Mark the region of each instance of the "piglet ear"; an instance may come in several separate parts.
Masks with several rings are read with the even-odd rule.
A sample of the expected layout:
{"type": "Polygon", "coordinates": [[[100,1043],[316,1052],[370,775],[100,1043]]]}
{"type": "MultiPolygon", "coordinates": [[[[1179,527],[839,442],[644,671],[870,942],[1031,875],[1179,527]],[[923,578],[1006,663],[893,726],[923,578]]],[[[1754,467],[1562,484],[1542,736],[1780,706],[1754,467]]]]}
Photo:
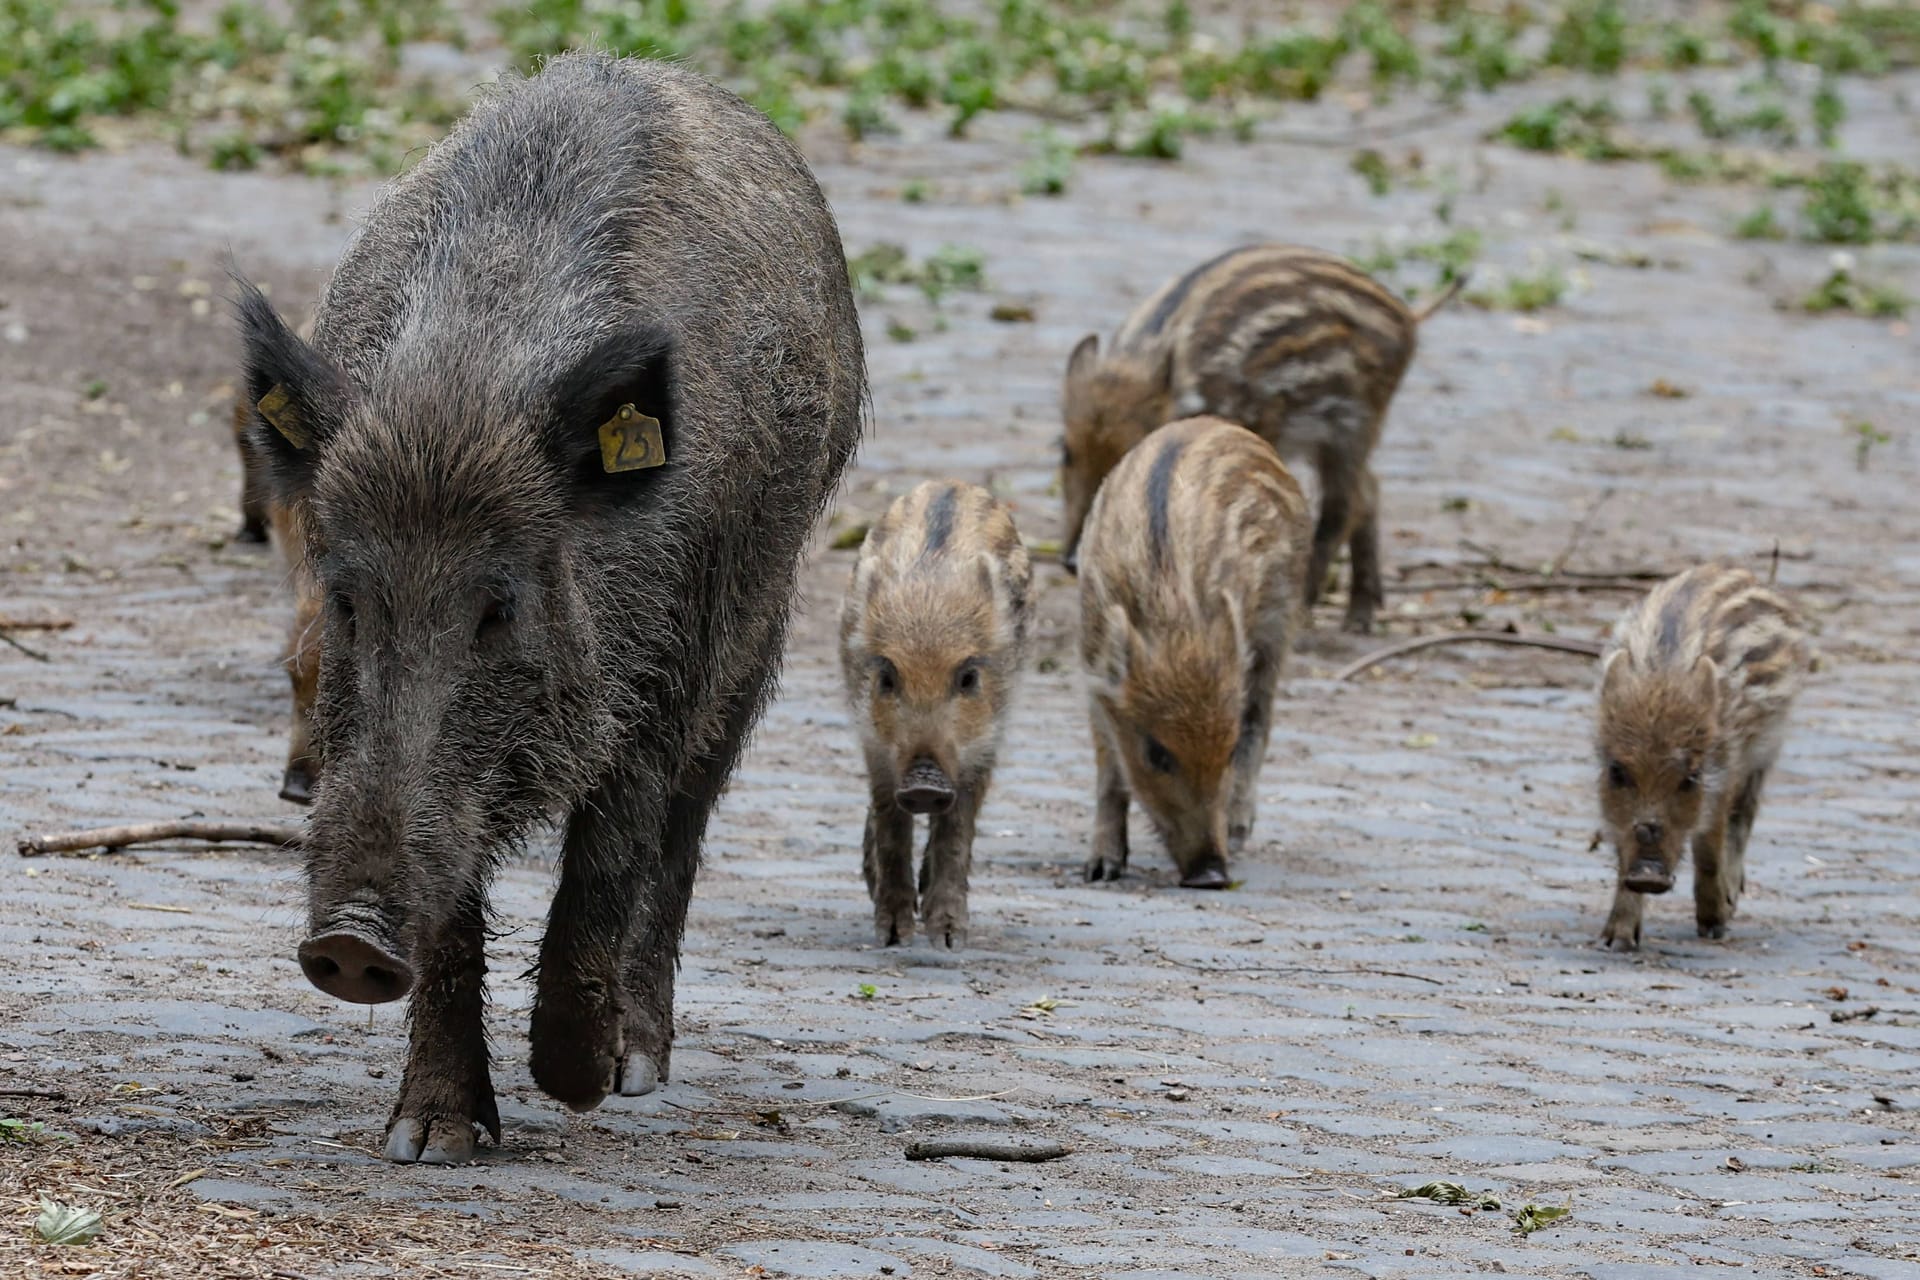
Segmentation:
{"type": "Polygon", "coordinates": [[[1070,355],[1066,373],[1066,383],[1070,388],[1084,383],[1098,365],[1099,339],[1097,334],[1089,333],[1082,338],[1070,355]]]}
{"type": "Polygon", "coordinates": [[[248,281],[234,277],[239,292],[236,309],[244,350],[245,398],[252,411],[244,435],[254,456],[265,461],[271,487],[282,502],[300,496],[307,488],[328,440],[348,413],[355,395],[342,370],[288,328],[262,293],[248,281]]]}
{"type": "Polygon", "coordinates": [[[1630,654],[1625,648],[1618,648],[1607,654],[1603,664],[1599,699],[1604,703],[1623,689],[1633,670],[1633,662],[1630,654]]]}
{"type": "Polygon", "coordinates": [[[1706,708],[1717,717],[1719,698],[1719,669],[1711,657],[1702,654],[1689,675],[1689,688],[1691,696],[1696,705],[1706,708]]]}
{"type": "Polygon", "coordinates": [[[546,433],[549,449],[584,494],[619,503],[649,487],[648,480],[676,462],[676,360],[672,336],[658,325],[634,323],[606,335],[550,385],[550,418],[546,433]]]}

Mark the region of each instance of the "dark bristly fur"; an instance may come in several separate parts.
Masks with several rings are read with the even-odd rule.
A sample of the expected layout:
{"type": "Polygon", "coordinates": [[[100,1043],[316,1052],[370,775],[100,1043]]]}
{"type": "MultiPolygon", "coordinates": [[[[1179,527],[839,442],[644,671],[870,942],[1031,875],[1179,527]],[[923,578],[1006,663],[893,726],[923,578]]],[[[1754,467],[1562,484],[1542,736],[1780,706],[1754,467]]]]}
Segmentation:
{"type": "Polygon", "coordinates": [[[285,387],[305,448],[257,418],[250,431],[280,499],[299,510],[325,621],[313,734],[322,769],[306,844],[311,933],[301,958],[315,982],[349,999],[392,999],[412,985],[411,1048],[386,1147],[395,1160],[460,1161],[473,1151],[475,1122],[499,1134],[481,1020],[487,890],[495,860],[546,818],[564,822],[561,869],[540,957],[531,1031],[533,1078],[546,1093],[583,1110],[613,1091],[644,1092],[669,1073],[674,968],[707,816],[777,675],[799,555],[858,438],[864,393],[862,349],[838,234],[818,187],[795,150],[758,112],[691,73],[668,64],[584,54],[553,58],[536,79],[506,81],[377,202],[325,291],[309,348],[250,290],[240,303],[252,395],[285,387]],[[664,467],[607,475],[599,465],[598,426],[626,402],[660,421],[669,449],[664,467]]]}
{"type": "Polygon", "coordinates": [[[969,929],[968,884],[975,820],[988,789],[1009,708],[1025,660],[1031,569],[1008,508],[979,486],[933,480],[897,499],[867,533],[841,613],[841,665],[868,767],[871,799],[864,841],[864,874],[875,909],[875,937],[880,946],[907,943],[914,933],[916,905],[927,937],[938,946],[963,947],[969,929]],[[913,824],[916,811],[930,814],[930,830],[917,888],[913,872],[913,824]]]}
{"type": "Polygon", "coordinates": [[[1813,664],[1811,647],[1794,605],[1741,569],[1708,563],[1659,584],[1618,622],[1605,655],[1598,705],[1599,796],[1605,832],[1617,852],[1617,890],[1602,940],[1608,945],[1632,950],[1640,944],[1645,893],[1665,893],[1689,844],[1693,852],[1696,919],[1700,936],[1723,937],[1745,885],[1744,856],[1765,778],[1781,748],[1788,712],[1813,664]]]}
{"type": "Polygon", "coordinates": [[[1450,292],[1419,316],[1352,264],[1315,250],[1285,245],[1256,245],[1229,251],[1162,286],[1135,309],[1103,356],[1096,335],[1085,337],[1074,352],[1065,378],[1062,474],[1067,560],[1075,563],[1086,514],[1104,477],[1149,431],[1177,418],[1208,414],[1239,422],[1289,457],[1311,460],[1321,481],[1321,509],[1307,566],[1306,599],[1317,599],[1339,545],[1350,546],[1353,575],[1346,620],[1349,629],[1366,631],[1383,596],[1378,559],[1377,490],[1368,460],[1379,439],[1387,408],[1414,353],[1418,321],[1445,302],[1450,292]]]}
{"type": "Polygon", "coordinates": [[[1135,796],[1165,840],[1187,886],[1225,887],[1228,858],[1250,838],[1275,689],[1290,651],[1299,607],[1300,571],[1306,555],[1308,510],[1300,488],[1271,448],[1247,430],[1218,418],[1196,418],[1151,432],[1106,478],[1088,514],[1080,564],[1082,655],[1089,679],[1090,712],[1099,780],[1088,879],[1119,879],[1128,863],[1126,811],[1135,796]]]}

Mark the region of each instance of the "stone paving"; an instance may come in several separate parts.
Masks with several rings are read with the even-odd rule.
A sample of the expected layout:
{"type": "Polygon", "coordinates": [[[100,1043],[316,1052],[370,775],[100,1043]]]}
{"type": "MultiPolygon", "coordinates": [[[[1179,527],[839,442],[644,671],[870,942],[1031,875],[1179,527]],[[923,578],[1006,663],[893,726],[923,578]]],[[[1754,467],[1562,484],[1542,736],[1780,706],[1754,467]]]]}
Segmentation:
{"type": "MultiPolygon", "coordinates": [[[[1912,519],[1920,365],[1904,325],[1794,316],[1771,306],[1824,273],[1823,250],[1732,242],[1725,230],[1751,193],[1668,186],[1654,171],[1521,156],[1477,141],[1521,93],[1390,144],[1459,179],[1454,220],[1485,228],[1492,262],[1524,270],[1535,252],[1575,273],[1575,296],[1534,318],[1455,307],[1429,323],[1380,456],[1390,581],[1462,580],[1481,545],[1529,565],[1562,553],[1583,570],[1674,567],[1717,553],[1778,567],[1820,625],[1823,656],[1756,829],[1750,890],[1726,943],[1696,939],[1686,893],[1652,904],[1641,954],[1599,952],[1609,855],[1591,850],[1590,666],[1581,658],[1499,649],[1437,649],[1336,685],[1330,671],[1380,641],[1338,636],[1324,611],[1278,707],[1256,839],[1227,894],[1181,892],[1143,830],[1126,882],[1081,884],[1092,772],[1071,648],[1073,590],[1055,567],[1042,569],[1042,640],[977,848],[969,951],[874,950],[858,871],[862,781],[832,662],[831,619],[849,558],[820,551],[780,697],[716,820],[687,938],[673,1084],[575,1117],[537,1094],[525,1070],[526,983],[552,870],[541,847],[500,880],[491,1018],[506,1144],[468,1168],[389,1167],[374,1158],[405,1044],[401,1011],[344,1007],[307,986],[293,960],[302,897],[296,861],[264,852],[171,850],[0,864],[0,1075],[65,1088],[68,1101],[0,1100],[89,1144],[138,1143],[210,1203],[265,1213],[378,1215],[386,1206],[478,1216],[508,1238],[559,1240],[585,1268],[677,1276],[1189,1276],[1920,1277],[1919,733],[1915,692],[1920,576],[1912,519]],[[1051,1136],[1073,1151],[1052,1164],[905,1160],[913,1136],[1051,1136]],[[1388,1197],[1434,1178],[1572,1214],[1526,1239],[1499,1213],[1388,1197]],[[1863,419],[1894,431],[1859,470],[1848,425],[1863,419]],[[1611,265],[1592,245],[1646,249],[1654,266],[1611,265]]],[[[0,320],[25,326],[0,352],[0,615],[73,618],[71,631],[18,634],[50,662],[0,648],[0,829],[14,831],[187,815],[291,817],[273,796],[287,719],[274,655],[287,615],[271,554],[222,546],[238,476],[217,415],[231,348],[218,308],[197,308],[227,246],[294,312],[311,297],[368,191],[282,178],[210,175],[157,150],[65,161],[0,148],[0,320]]],[[[1339,148],[1273,142],[1199,147],[1178,167],[1084,161],[1064,200],[1009,199],[1024,143],[1010,124],[970,142],[812,143],[849,245],[969,243],[985,250],[990,291],[948,300],[942,322],[904,293],[866,307],[877,417],[838,520],[856,519],[928,474],[989,480],[1015,500],[1029,536],[1053,537],[1054,388],[1067,349],[1166,275],[1235,240],[1282,236],[1360,252],[1380,238],[1431,238],[1435,187],[1370,198],[1339,148]],[[1034,324],[993,324],[993,301],[1030,302],[1034,324]]],[[[1630,596],[1396,589],[1390,635],[1458,616],[1593,637],[1630,596]]],[[[304,1261],[301,1275],[391,1274],[339,1255],[304,1261]]],[[[1876,259],[1919,280],[1912,248],[1876,259]]],[[[465,1275],[514,1273],[474,1256],[465,1275]]],[[[1301,118],[1340,131],[1335,107],[1301,118]]]]}

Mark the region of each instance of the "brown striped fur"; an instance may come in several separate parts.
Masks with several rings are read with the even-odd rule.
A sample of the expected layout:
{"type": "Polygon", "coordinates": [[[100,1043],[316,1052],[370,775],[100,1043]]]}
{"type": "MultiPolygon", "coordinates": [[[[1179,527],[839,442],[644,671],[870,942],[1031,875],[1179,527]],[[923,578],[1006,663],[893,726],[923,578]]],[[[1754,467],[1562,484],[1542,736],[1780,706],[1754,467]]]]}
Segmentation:
{"type": "Polygon", "coordinates": [[[242,525],[236,537],[243,542],[265,543],[271,528],[273,542],[280,548],[295,599],[295,614],[283,659],[292,687],[291,729],[288,760],[280,790],[281,799],[307,804],[321,769],[311,746],[310,714],[316,694],[320,659],[320,591],[305,565],[303,527],[294,505],[273,501],[261,460],[248,442],[247,431],[255,413],[245,394],[237,396],[232,411],[232,426],[243,469],[241,498],[242,525]]]}
{"type": "Polygon", "coordinates": [[[864,840],[864,876],[875,907],[875,933],[880,946],[909,942],[914,934],[916,904],[927,935],[937,946],[963,947],[968,929],[968,879],[976,818],[990,782],[1004,726],[1025,657],[1031,567],[1008,508],[982,487],[933,480],[897,499],[866,535],[841,614],[841,664],[868,768],[871,796],[864,840]],[[931,829],[917,884],[913,872],[913,824],[916,813],[929,813],[931,829]]]}
{"type": "Polygon", "coordinates": [[[1788,711],[1812,666],[1812,648],[1794,605],[1744,570],[1717,563],[1699,566],[1659,584],[1617,623],[1605,654],[1598,706],[1599,796],[1605,832],[1617,851],[1618,889],[1601,941],[1629,950],[1640,943],[1644,895],[1668,891],[1685,850],[1692,845],[1697,929],[1702,937],[1723,937],[1745,884],[1744,854],[1765,779],[1781,748],[1788,711]]]}
{"type": "Polygon", "coordinates": [[[1257,244],[1230,251],[1164,285],[1134,310],[1103,357],[1096,334],[1087,336],[1073,352],[1064,382],[1062,479],[1068,560],[1073,561],[1085,516],[1102,479],[1146,433],[1174,419],[1205,413],[1237,422],[1258,434],[1287,458],[1310,460],[1320,480],[1321,508],[1305,578],[1307,601],[1317,599],[1340,544],[1351,548],[1352,580],[1345,623],[1350,630],[1366,631],[1382,598],[1378,551],[1377,486],[1369,464],[1388,406],[1415,351],[1418,318],[1403,302],[1348,261],[1305,247],[1257,244]]]}
{"type": "Polygon", "coordinates": [[[1272,698],[1293,640],[1309,520],[1307,500],[1275,452],[1255,435],[1223,419],[1204,417],[1174,423],[1152,433],[1114,468],[1093,501],[1081,547],[1082,658],[1089,678],[1090,713],[1098,773],[1095,826],[1086,877],[1116,880],[1128,865],[1126,810],[1136,796],[1166,843],[1186,886],[1224,887],[1229,857],[1249,839],[1255,812],[1257,782],[1270,731],[1272,698]]]}

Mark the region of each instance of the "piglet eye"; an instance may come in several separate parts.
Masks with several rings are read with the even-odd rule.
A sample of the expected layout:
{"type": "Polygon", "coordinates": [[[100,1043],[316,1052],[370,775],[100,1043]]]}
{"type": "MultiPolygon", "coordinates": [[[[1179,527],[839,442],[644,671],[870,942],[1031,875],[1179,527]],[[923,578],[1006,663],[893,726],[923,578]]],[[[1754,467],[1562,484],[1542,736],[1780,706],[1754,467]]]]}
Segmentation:
{"type": "Polygon", "coordinates": [[[894,695],[898,690],[898,673],[892,663],[882,659],[877,666],[875,680],[876,688],[879,694],[886,696],[894,695]]]}
{"type": "Polygon", "coordinates": [[[1630,785],[1630,778],[1624,766],[1619,761],[1612,761],[1609,765],[1608,774],[1611,785],[1617,788],[1624,788],[1630,785]]]}
{"type": "Polygon", "coordinates": [[[980,685],[980,671],[978,665],[970,659],[956,670],[953,682],[955,692],[964,695],[970,695],[978,692],[980,685]]]}
{"type": "Polygon", "coordinates": [[[1173,774],[1177,768],[1177,761],[1171,752],[1155,738],[1148,736],[1145,741],[1145,757],[1149,768],[1160,774],[1173,774]]]}

